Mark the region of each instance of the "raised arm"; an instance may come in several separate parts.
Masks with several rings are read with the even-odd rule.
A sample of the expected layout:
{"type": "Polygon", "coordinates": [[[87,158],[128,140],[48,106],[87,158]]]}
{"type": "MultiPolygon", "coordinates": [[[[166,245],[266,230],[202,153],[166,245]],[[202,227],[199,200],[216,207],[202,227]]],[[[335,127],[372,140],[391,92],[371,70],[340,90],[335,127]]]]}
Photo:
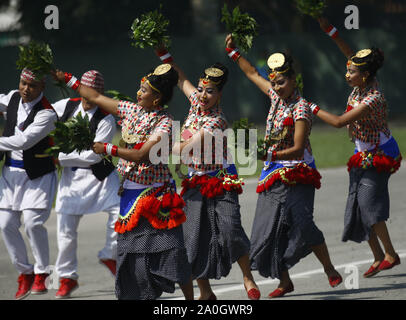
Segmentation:
{"type": "Polygon", "coordinates": [[[320,119],[336,128],[341,128],[347,125],[351,124],[355,121],[359,120],[368,115],[369,111],[369,107],[366,104],[362,103],[355,108],[341,115],[336,115],[321,109],[316,105],[312,104],[311,107],[313,113],[317,115],[320,119]]]}
{"type": "Polygon", "coordinates": [[[340,50],[345,56],[348,59],[353,56],[354,53],[350,46],[341,38],[339,34],[337,29],[329,23],[329,21],[324,17],[319,17],[318,20],[321,29],[331,37],[336,44],[340,50]]]}
{"type": "Polygon", "coordinates": [[[162,47],[155,49],[155,51],[156,55],[160,58],[163,63],[169,63],[178,73],[179,77],[178,84],[177,84],[180,90],[184,93],[187,98],[189,98],[192,93],[196,90],[195,86],[189,81],[186,75],[180,67],[174,62],[173,58],[166,48],[162,47]]]}
{"type": "Polygon", "coordinates": [[[247,77],[250,80],[263,92],[268,95],[268,91],[271,86],[270,82],[265,79],[260,75],[255,67],[238,52],[238,56],[233,55],[234,50],[238,50],[235,45],[232,38],[231,34],[227,35],[225,40],[226,48],[230,49],[231,58],[236,61],[237,64],[247,77]]]}
{"type": "Polygon", "coordinates": [[[103,95],[96,90],[92,88],[86,86],[80,85],[80,82],[74,77],[70,74],[70,78],[65,76],[65,72],[58,70],[55,72],[51,72],[55,80],[66,82],[68,86],[77,91],[80,96],[86,99],[91,103],[96,105],[105,111],[116,116],[117,112],[119,101],[113,99],[103,95]]]}

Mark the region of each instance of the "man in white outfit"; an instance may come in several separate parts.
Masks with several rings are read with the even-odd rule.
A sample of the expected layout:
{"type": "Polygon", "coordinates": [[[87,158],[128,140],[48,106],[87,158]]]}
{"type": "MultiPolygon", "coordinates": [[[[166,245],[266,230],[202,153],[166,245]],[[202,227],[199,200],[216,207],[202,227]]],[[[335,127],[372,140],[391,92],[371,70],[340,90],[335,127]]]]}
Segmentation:
{"type": "MultiPolygon", "coordinates": [[[[79,153],[75,151],[68,154],[60,153],[58,158],[60,166],[64,167],[59,184],[56,198],[55,209],[57,213],[57,225],[58,255],[56,263],[56,271],[60,279],[60,285],[55,298],[68,298],[72,291],[78,288],[77,259],[77,230],[79,222],[83,215],[104,211],[108,213],[107,227],[105,247],[98,254],[99,261],[108,268],[114,276],[116,269],[117,236],[114,227],[119,211],[120,198],[117,194],[119,186],[119,178],[114,166],[108,164],[104,158],[90,150],[86,150],[79,153]]],[[[86,99],[78,98],[74,99],[64,99],[52,104],[62,122],[81,113],[83,116],[88,115],[90,122],[90,128],[95,134],[95,142],[111,142],[116,131],[115,119],[112,115],[105,113],[96,106],[89,103],[86,99]]],[[[102,93],[104,92],[104,82],[102,74],[94,69],[83,74],[80,84],[91,87],[102,93]]]]}
{"type": "Polygon", "coordinates": [[[13,90],[7,94],[0,94],[0,112],[6,113],[6,121],[3,135],[0,139],[0,157],[5,160],[0,179],[0,227],[5,245],[13,263],[19,273],[18,282],[18,289],[15,295],[15,299],[23,299],[31,293],[40,294],[47,292],[45,281],[49,273],[49,254],[48,235],[44,224],[49,217],[54,198],[57,181],[57,177],[53,158],[43,152],[50,147],[50,141],[48,135],[55,127],[57,115],[43,94],[45,83],[44,79],[37,79],[30,70],[24,69],[20,75],[19,90],[13,90]],[[21,216],[23,216],[25,231],[29,240],[35,261],[34,266],[29,262],[26,246],[19,229],[21,225],[21,216]]]}

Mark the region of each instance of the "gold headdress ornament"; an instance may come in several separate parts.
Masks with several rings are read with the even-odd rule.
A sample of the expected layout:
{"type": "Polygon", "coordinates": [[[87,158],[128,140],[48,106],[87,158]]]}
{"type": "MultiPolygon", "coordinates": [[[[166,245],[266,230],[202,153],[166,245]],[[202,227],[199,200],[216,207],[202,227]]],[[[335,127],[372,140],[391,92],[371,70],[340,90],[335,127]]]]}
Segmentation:
{"type": "Polygon", "coordinates": [[[364,50],[359,50],[355,55],[351,57],[347,64],[351,64],[351,63],[355,65],[355,66],[359,66],[367,64],[367,62],[362,62],[358,63],[353,61],[354,58],[364,58],[371,54],[372,52],[372,50],[370,49],[362,49],[364,50]]]}
{"type": "Polygon", "coordinates": [[[281,53],[273,53],[268,59],[267,63],[271,71],[269,75],[269,77],[272,81],[278,74],[282,74],[288,71],[289,69],[289,67],[288,66],[285,70],[277,71],[274,69],[282,67],[285,63],[285,56],[281,53]]]}
{"type": "Polygon", "coordinates": [[[159,93],[162,93],[157,88],[152,85],[148,79],[151,75],[155,75],[157,76],[162,75],[168,72],[172,67],[170,64],[161,64],[154,69],[153,73],[148,74],[148,75],[143,77],[141,81],[144,82],[145,82],[155,91],[159,93]]]}
{"type": "Polygon", "coordinates": [[[207,75],[203,78],[200,78],[200,82],[201,80],[205,86],[206,85],[210,82],[214,84],[215,85],[219,84],[221,81],[222,80],[216,81],[215,81],[209,78],[210,77],[218,78],[224,75],[224,73],[221,69],[212,67],[210,68],[205,69],[205,75],[207,75]]]}

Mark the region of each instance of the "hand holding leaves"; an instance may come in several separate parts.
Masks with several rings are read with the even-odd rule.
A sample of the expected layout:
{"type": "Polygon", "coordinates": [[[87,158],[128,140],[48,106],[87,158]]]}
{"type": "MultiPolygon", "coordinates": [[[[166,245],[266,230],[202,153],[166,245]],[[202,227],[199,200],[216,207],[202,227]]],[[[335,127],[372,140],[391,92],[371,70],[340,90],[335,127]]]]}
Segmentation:
{"type": "Polygon", "coordinates": [[[317,19],[321,17],[326,7],[326,1],[324,0],[295,0],[296,4],[298,10],[303,14],[309,15],[314,18],[317,19]]]}
{"type": "Polygon", "coordinates": [[[162,45],[168,49],[170,46],[170,39],[167,33],[167,29],[169,25],[169,21],[157,10],[156,10],[142,15],[134,20],[131,27],[133,40],[132,45],[140,48],[151,47],[156,48],[162,45]]]}
{"type": "Polygon", "coordinates": [[[240,49],[247,53],[252,46],[253,38],[258,35],[257,30],[258,25],[254,18],[245,13],[241,13],[238,6],[233,9],[232,13],[229,12],[226,4],[225,3],[222,9],[222,15],[221,22],[225,22],[226,28],[236,42],[240,49]]]}
{"type": "Polygon", "coordinates": [[[57,157],[60,151],[67,154],[76,150],[80,153],[82,151],[91,149],[95,136],[95,134],[90,131],[90,124],[89,119],[87,113],[84,117],[79,113],[77,116],[72,118],[65,122],[59,121],[55,123],[56,128],[52,131],[50,135],[54,141],[54,147],[48,148],[45,152],[53,156],[57,157]]]}

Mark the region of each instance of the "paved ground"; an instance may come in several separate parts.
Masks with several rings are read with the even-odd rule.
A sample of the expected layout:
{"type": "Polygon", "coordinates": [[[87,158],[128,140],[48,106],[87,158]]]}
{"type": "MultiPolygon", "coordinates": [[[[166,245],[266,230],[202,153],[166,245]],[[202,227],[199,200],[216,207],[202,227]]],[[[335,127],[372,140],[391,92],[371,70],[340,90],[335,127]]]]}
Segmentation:
{"type": "MultiPolygon", "coordinates": [[[[315,221],[324,234],[333,262],[346,280],[338,287],[333,289],[329,287],[327,279],[314,255],[310,255],[289,270],[296,289],[282,300],[314,300],[360,299],[365,300],[401,300],[406,299],[406,238],[405,234],[406,218],[406,204],[405,191],[406,181],[406,163],[402,163],[401,170],[390,178],[391,212],[388,226],[393,243],[401,258],[402,264],[392,269],[381,273],[371,279],[365,279],[361,276],[373,261],[367,243],[358,244],[349,242],[345,243],[341,242],[341,234],[343,227],[343,214],[348,184],[348,176],[345,168],[322,170],[322,188],[316,192],[315,211],[315,221]]],[[[71,300],[100,300],[115,299],[114,290],[114,280],[106,269],[97,263],[97,252],[104,244],[104,225],[107,218],[107,214],[97,214],[83,217],[79,229],[79,289],[73,293],[71,300]]],[[[229,276],[223,279],[211,282],[218,299],[229,300],[243,300],[247,298],[243,288],[241,273],[236,263],[229,276]]],[[[0,300],[12,299],[16,291],[18,274],[12,266],[2,239],[0,239],[0,300]]],[[[240,199],[243,225],[248,235],[250,235],[257,196],[255,192],[255,180],[249,180],[240,199]]],[[[56,234],[56,213],[52,214],[46,225],[49,233],[51,263],[55,262],[57,253],[56,234]]],[[[255,273],[253,273],[264,297],[277,286],[278,281],[264,278],[255,273]]],[[[54,300],[56,289],[51,281],[49,293],[39,296],[29,296],[27,300],[54,300]]],[[[177,289],[174,294],[163,294],[162,300],[182,299],[181,291],[177,289]]]]}

